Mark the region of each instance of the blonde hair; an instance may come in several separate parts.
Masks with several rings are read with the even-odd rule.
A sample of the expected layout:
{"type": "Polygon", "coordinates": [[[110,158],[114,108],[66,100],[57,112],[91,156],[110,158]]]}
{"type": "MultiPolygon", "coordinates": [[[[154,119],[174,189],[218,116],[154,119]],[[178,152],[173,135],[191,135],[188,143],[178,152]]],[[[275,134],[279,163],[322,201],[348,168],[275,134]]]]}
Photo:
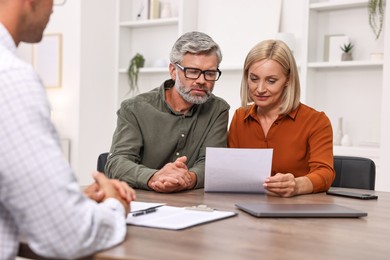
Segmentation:
{"type": "Polygon", "coordinates": [[[243,69],[243,74],[241,84],[241,106],[246,107],[254,102],[248,94],[248,75],[250,66],[255,63],[264,59],[273,60],[279,63],[282,67],[284,73],[288,80],[287,87],[285,87],[282,96],[282,103],[280,107],[280,114],[287,114],[299,106],[300,98],[300,84],[297,66],[293,55],[290,49],[283,41],[277,40],[265,40],[254,46],[249,52],[246,57],[243,69]]]}

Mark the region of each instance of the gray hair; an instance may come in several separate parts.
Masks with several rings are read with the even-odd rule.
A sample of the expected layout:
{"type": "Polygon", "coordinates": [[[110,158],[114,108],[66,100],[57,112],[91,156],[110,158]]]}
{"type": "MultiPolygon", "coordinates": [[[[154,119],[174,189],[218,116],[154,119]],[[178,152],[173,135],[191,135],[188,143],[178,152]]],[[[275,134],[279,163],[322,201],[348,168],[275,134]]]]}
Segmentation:
{"type": "Polygon", "coordinates": [[[195,54],[216,54],[218,62],[218,67],[222,60],[222,54],[219,46],[211,37],[206,34],[201,32],[194,31],[190,32],[184,34],[177,40],[172,48],[170,55],[170,62],[173,64],[177,63],[181,63],[184,55],[188,53],[195,54]]]}

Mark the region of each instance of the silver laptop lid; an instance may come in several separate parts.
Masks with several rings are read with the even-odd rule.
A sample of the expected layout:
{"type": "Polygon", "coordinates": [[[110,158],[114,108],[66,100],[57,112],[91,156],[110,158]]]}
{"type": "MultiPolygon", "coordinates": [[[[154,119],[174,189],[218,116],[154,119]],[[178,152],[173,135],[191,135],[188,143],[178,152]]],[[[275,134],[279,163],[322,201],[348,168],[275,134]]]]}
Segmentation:
{"type": "Polygon", "coordinates": [[[296,217],[352,217],[361,217],[369,215],[365,212],[364,212],[335,204],[280,204],[246,203],[237,203],[236,207],[254,216],[259,217],[289,217],[287,218],[296,217]]]}

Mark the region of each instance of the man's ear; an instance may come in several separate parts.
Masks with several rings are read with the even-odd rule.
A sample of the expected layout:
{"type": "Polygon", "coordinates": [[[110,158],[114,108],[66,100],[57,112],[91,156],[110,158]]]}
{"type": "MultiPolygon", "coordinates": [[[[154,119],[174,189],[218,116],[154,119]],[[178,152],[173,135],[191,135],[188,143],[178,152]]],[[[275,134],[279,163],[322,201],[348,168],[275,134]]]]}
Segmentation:
{"type": "Polygon", "coordinates": [[[171,63],[169,65],[169,72],[172,80],[176,80],[176,69],[177,69],[175,65],[171,63]]]}

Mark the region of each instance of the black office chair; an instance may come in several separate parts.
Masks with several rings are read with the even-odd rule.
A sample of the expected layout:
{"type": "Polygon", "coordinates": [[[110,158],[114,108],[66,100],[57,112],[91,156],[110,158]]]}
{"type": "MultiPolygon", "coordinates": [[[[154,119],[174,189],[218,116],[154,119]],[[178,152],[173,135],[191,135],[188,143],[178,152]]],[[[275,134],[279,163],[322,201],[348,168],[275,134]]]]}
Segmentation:
{"type": "Polygon", "coordinates": [[[335,180],[331,186],[334,187],[338,187],[351,188],[373,190],[375,189],[375,179],[376,167],[374,162],[370,159],[361,157],[345,156],[334,156],[334,167],[336,174],[335,180]]]}
{"type": "Polygon", "coordinates": [[[105,173],[105,166],[107,162],[107,158],[109,153],[107,152],[105,153],[103,153],[98,156],[97,165],[97,171],[104,173],[105,173]]]}

